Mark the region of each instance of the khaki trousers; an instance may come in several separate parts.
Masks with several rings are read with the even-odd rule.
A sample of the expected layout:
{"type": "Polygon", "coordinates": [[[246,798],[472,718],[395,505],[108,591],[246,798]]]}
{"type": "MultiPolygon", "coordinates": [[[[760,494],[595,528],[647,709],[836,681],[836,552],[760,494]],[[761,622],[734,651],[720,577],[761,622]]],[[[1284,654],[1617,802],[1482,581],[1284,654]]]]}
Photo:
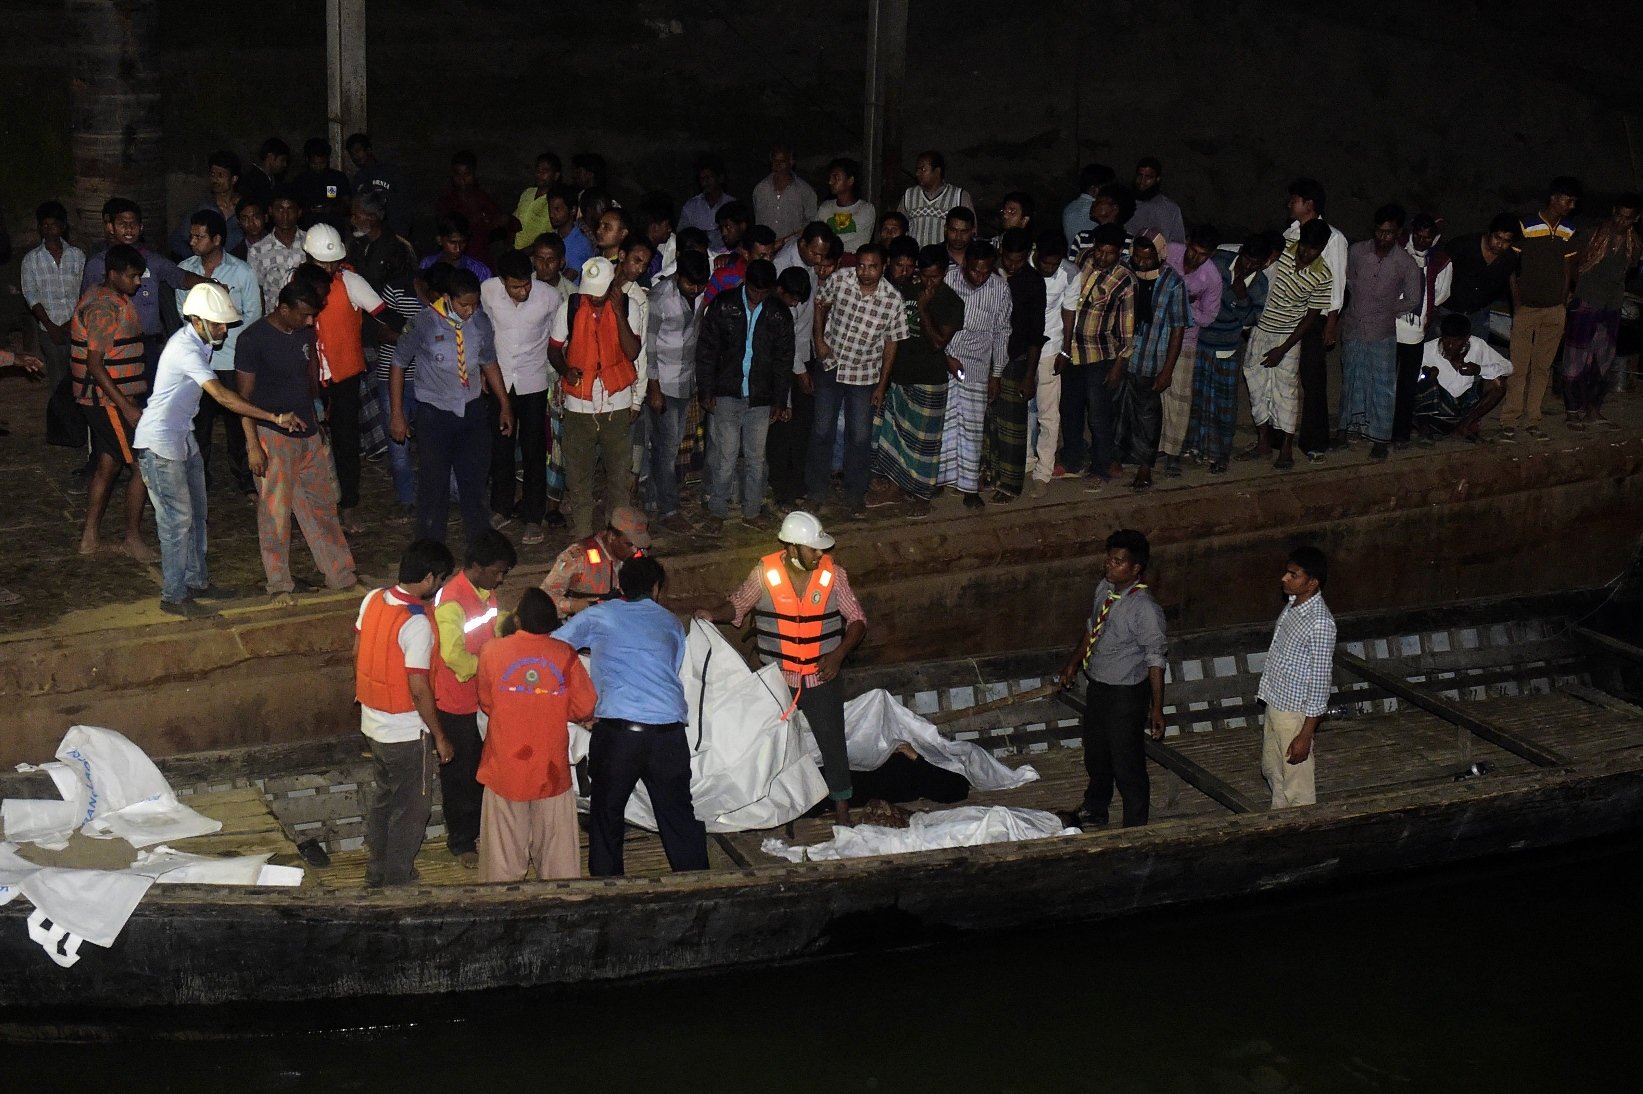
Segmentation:
{"type": "Polygon", "coordinates": [[[1287,750],[1304,725],[1307,717],[1302,713],[1275,710],[1269,707],[1265,712],[1262,741],[1261,771],[1271,791],[1271,809],[1315,804],[1315,762],[1317,747],[1315,738],[1312,751],[1304,762],[1292,765],[1287,762],[1287,750]]]}
{"type": "Polygon", "coordinates": [[[1542,416],[1542,405],[1549,383],[1552,367],[1565,327],[1567,312],[1564,307],[1525,307],[1515,310],[1510,343],[1511,372],[1507,378],[1506,394],[1501,404],[1500,419],[1502,426],[1512,426],[1521,418],[1529,425],[1538,425],[1542,416]]]}
{"type": "Polygon", "coordinates": [[[580,878],[581,870],[575,796],[571,791],[547,798],[523,802],[512,801],[485,787],[482,798],[479,843],[479,879],[483,882],[516,882],[524,879],[529,865],[535,865],[537,879],[580,878]]]}
{"type": "Polygon", "coordinates": [[[1036,378],[1036,390],[1038,433],[1037,443],[1028,453],[1027,472],[1035,481],[1047,483],[1051,480],[1060,439],[1060,401],[1062,377],[1055,372],[1058,355],[1048,355],[1039,360],[1036,378]]]}

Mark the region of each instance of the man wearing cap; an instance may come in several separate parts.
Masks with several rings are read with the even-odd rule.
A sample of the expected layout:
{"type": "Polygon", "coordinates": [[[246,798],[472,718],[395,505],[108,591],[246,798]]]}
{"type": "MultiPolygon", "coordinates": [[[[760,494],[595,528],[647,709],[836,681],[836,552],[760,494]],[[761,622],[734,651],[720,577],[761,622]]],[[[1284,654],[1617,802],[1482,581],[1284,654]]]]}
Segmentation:
{"type": "Polygon", "coordinates": [[[209,282],[191,289],[181,308],[186,323],[171,336],[160,356],[153,391],[131,438],[135,459],[155,510],[163,573],[161,610],[190,619],[216,614],[195,599],[217,599],[235,596],[235,591],[211,585],[206,568],[207,501],[203,463],[193,428],[202,390],[238,415],[293,431],[303,425],[295,413],[288,411],[276,414],[252,405],[220,381],[212,367],[213,352],[225,343],[229,326],[242,321],[224,287],[209,282]]]}
{"type": "Polygon", "coordinates": [[[635,507],[625,506],[614,510],[606,527],[600,531],[571,543],[560,553],[541,587],[552,599],[561,617],[567,619],[594,603],[618,596],[617,577],[621,564],[651,547],[646,515],[635,507]]]}
{"type": "Polygon", "coordinates": [[[848,824],[852,788],[844,735],[843,689],[840,671],[844,658],[863,640],[867,627],[864,613],[850,587],[846,573],[828,553],[836,541],[812,514],[797,509],[786,516],[777,534],[781,549],[763,557],[742,584],[716,612],[699,608],[695,617],[739,628],[750,612],[756,619],[755,630],[760,659],[765,663],[778,662],[821,752],[823,770],[838,823],[848,824]]]}
{"type": "Polygon", "coordinates": [[[561,378],[564,403],[563,433],[567,496],[573,538],[587,537],[593,529],[595,451],[604,452],[607,512],[630,505],[632,482],[630,427],[642,402],[646,378],[642,365],[642,321],[633,297],[616,284],[616,268],[609,260],[597,255],[582,264],[579,291],[556,314],[547,357],[561,378]]]}

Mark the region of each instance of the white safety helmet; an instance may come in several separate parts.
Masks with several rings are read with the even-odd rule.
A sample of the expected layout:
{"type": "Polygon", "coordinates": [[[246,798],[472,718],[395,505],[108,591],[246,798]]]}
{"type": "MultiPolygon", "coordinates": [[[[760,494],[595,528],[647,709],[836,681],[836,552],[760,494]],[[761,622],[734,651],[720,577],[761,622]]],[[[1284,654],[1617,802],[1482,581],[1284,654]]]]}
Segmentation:
{"type": "Polygon", "coordinates": [[[319,223],[307,230],[303,246],[304,251],[313,259],[324,262],[340,261],[346,258],[346,251],[338,231],[329,224],[319,223]]]}
{"type": "Polygon", "coordinates": [[[234,305],[227,289],[219,284],[207,282],[196,285],[187,292],[181,311],[184,317],[197,317],[210,323],[233,324],[241,321],[242,317],[234,305]]]}
{"type": "Polygon", "coordinates": [[[834,546],[835,538],[824,531],[817,517],[805,511],[795,510],[786,515],[780,527],[777,538],[784,543],[808,547],[819,550],[828,550],[834,546]]]}

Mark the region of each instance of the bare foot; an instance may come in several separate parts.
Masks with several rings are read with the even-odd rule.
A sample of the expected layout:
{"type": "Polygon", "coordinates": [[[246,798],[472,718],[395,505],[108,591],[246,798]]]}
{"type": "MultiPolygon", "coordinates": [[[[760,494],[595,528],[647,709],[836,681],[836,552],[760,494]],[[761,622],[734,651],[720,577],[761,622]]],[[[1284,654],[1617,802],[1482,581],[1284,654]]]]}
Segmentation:
{"type": "Polygon", "coordinates": [[[120,547],[121,552],[137,562],[146,563],[156,561],[158,557],[157,553],[147,546],[141,539],[127,538],[120,547]]]}
{"type": "Polygon", "coordinates": [[[835,802],[834,812],[836,825],[851,826],[852,822],[848,805],[845,801],[841,800],[835,802]]]}
{"type": "Polygon", "coordinates": [[[95,539],[87,540],[83,538],[78,547],[78,553],[82,556],[88,556],[96,554],[101,548],[101,543],[95,539]]]}

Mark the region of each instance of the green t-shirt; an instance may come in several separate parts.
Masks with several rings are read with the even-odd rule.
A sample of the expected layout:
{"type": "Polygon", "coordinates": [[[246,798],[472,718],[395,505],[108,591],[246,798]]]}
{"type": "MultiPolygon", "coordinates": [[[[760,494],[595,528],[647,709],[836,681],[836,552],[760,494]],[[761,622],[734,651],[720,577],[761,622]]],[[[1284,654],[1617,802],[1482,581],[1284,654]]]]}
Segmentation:
{"type": "MultiPolygon", "coordinates": [[[[936,385],[946,383],[949,378],[945,351],[936,349],[926,337],[918,305],[921,286],[917,279],[908,286],[896,286],[904,299],[909,337],[898,342],[892,377],[893,382],[904,385],[936,385]]],[[[962,327],[964,319],[964,303],[949,286],[943,284],[937,289],[927,311],[937,326],[955,331],[962,327]]]]}

